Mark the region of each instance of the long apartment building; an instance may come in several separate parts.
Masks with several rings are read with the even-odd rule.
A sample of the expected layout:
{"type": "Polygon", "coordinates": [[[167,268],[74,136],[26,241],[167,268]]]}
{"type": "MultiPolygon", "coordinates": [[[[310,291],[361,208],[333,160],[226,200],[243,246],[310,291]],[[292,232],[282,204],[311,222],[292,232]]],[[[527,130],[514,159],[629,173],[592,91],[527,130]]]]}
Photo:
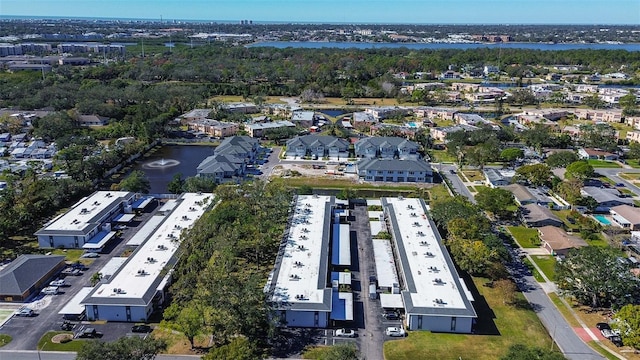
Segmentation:
{"type": "Polygon", "coordinates": [[[132,322],[147,321],[151,315],[163,305],[166,291],[171,282],[171,271],[178,259],[176,255],[184,231],[190,228],[200,218],[213,202],[213,195],[206,193],[185,193],[176,199],[168,200],[149,223],[156,225],[153,230],[145,228],[134,235],[138,248],[126,260],[113,275],[99,283],[80,304],[85,307],[87,319],[91,321],[98,320],[132,322]]]}
{"type": "Polygon", "coordinates": [[[473,304],[473,298],[464,281],[458,274],[433,221],[429,218],[427,208],[422,198],[385,198],[381,200],[386,221],[392,236],[392,245],[397,264],[400,294],[406,317],[406,325],[409,330],[423,330],[458,333],[470,333],[477,317],[473,304]]]}

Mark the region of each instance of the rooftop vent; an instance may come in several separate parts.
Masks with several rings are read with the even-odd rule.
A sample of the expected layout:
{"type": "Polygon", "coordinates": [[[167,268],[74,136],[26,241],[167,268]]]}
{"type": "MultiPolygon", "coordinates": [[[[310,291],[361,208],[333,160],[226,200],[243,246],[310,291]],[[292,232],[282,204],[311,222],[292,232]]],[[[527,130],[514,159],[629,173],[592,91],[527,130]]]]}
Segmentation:
{"type": "Polygon", "coordinates": [[[430,252],[426,252],[425,255],[427,257],[434,257],[434,254],[430,252]]]}

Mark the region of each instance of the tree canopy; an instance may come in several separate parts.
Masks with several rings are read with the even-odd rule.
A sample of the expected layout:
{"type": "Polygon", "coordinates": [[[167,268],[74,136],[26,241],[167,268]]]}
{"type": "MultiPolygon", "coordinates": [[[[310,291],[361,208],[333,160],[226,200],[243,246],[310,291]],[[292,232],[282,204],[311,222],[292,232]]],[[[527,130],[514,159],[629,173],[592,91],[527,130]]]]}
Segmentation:
{"type": "Polygon", "coordinates": [[[629,267],[618,260],[619,255],[612,249],[590,246],[577,249],[572,249],[563,261],[556,264],[556,281],[558,286],[564,293],[573,297],[579,303],[593,308],[606,307],[619,308],[627,304],[636,304],[640,299],[640,284],[630,271],[629,267]]]}
{"type": "Polygon", "coordinates": [[[510,207],[515,206],[515,202],[513,194],[508,190],[500,188],[482,188],[475,197],[477,204],[481,209],[491,213],[499,218],[505,218],[510,217],[514,211],[510,211],[510,207]]]}
{"type": "Polygon", "coordinates": [[[640,349],[640,305],[628,304],[618,310],[613,317],[612,327],[620,330],[620,335],[625,345],[638,349],[640,349]]]}
{"type": "Polygon", "coordinates": [[[140,193],[148,193],[150,189],[150,183],[144,172],[138,170],[134,170],[124,179],[118,184],[118,188],[122,190],[140,193]]]}
{"type": "Polygon", "coordinates": [[[547,157],[546,161],[545,161],[548,166],[552,168],[562,168],[566,167],[572,163],[578,161],[579,159],[576,153],[572,151],[568,150],[569,151],[559,151],[554,153],[547,157]]]}
{"type": "Polygon", "coordinates": [[[567,165],[566,170],[565,177],[569,179],[574,179],[578,180],[583,181],[596,175],[593,166],[588,163],[588,162],[584,160],[580,160],[567,165]]]}
{"type": "Polygon", "coordinates": [[[153,360],[159,352],[167,347],[164,341],[156,339],[152,337],[144,338],[134,336],[132,337],[123,337],[113,342],[93,341],[86,341],[82,342],[82,346],[77,354],[76,360],[120,360],[124,359],[131,360],[153,360]]]}
{"type": "Polygon", "coordinates": [[[523,165],[516,169],[516,177],[515,177],[517,181],[523,180],[534,186],[550,185],[551,181],[553,175],[550,168],[545,164],[533,164],[531,165],[523,165]]]}

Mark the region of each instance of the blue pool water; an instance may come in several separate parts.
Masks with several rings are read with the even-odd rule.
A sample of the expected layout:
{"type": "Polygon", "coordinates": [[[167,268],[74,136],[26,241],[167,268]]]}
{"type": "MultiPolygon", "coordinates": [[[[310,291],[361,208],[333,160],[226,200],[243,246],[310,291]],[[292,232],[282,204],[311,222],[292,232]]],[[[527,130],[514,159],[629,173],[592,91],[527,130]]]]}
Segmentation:
{"type": "Polygon", "coordinates": [[[594,216],[601,224],[606,225],[610,225],[611,223],[605,216],[601,215],[594,215],[594,216]]]}
{"type": "Polygon", "coordinates": [[[407,125],[412,128],[414,128],[418,126],[413,122],[409,122],[407,125]]]}

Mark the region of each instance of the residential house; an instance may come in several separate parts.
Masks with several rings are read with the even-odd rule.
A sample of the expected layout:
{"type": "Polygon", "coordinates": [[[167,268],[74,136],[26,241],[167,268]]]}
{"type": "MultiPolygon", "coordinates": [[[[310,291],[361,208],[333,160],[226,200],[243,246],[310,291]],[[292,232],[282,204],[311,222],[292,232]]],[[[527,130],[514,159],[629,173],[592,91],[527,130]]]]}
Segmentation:
{"type": "Polygon", "coordinates": [[[309,156],[317,158],[329,157],[334,158],[344,159],[348,158],[349,143],[347,140],[341,139],[331,136],[309,135],[296,137],[287,141],[287,156],[302,157],[309,156]]]}
{"type": "Polygon", "coordinates": [[[527,187],[520,184],[511,184],[504,187],[505,189],[510,191],[514,196],[515,201],[518,205],[522,206],[530,204],[536,204],[547,207],[554,202],[543,192],[540,189],[527,187]]]}
{"type": "Polygon", "coordinates": [[[373,114],[366,112],[355,112],[352,114],[354,126],[358,127],[356,126],[363,124],[370,124],[377,123],[378,121],[373,115],[373,114]]]}
{"type": "Polygon", "coordinates": [[[412,159],[398,160],[394,159],[366,158],[357,162],[357,171],[360,179],[367,181],[406,182],[413,182],[428,183],[433,182],[433,172],[430,164],[424,160],[412,159]]]}
{"type": "Polygon", "coordinates": [[[433,139],[440,141],[445,141],[447,134],[460,131],[476,131],[480,129],[479,127],[467,125],[453,125],[455,126],[430,128],[430,134],[433,139]]]}
{"type": "Polygon", "coordinates": [[[39,291],[49,283],[65,266],[65,257],[56,255],[22,255],[0,270],[0,301],[11,302],[24,302],[33,296],[39,294],[39,291]]]}
{"type": "Polygon", "coordinates": [[[370,137],[368,138],[363,138],[356,142],[354,147],[356,157],[361,158],[385,158],[392,159],[396,158],[403,159],[416,159],[420,157],[418,144],[412,141],[398,137],[370,137]]]}
{"type": "Polygon", "coordinates": [[[204,159],[197,167],[197,176],[214,180],[218,184],[230,182],[240,182],[244,177],[248,160],[237,156],[229,154],[215,154],[204,159]]]}
{"type": "Polygon", "coordinates": [[[547,207],[541,206],[537,204],[531,203],[532,204],[523,205],[521,208],[521,217],[523,222],[529,227],[535,227],[552,226],[559,227],[563,226],[563,222],[547,207]]]}
{"type": "Polygon", "coordinates": [[[426,118],[431,119],[454,120],[454,117],[458,110],[447,108],[425,107],[416,107],[414,110],[414,114],[418,117],[426,118]]]}
{"type": "Polygon", "coordinates": [[[628,131],[626,135],[626,139],[630,142],[640,142],[640,131],[628,131]]]}
{"type": "Polygon", "coordinates": [[[239,129],[239,125],[235,123],[218,121],[205,118],[206,119],[188,120],[187,123],[189,130],[201,132],[213,137],[219,138],[223,138],[235,135],[239,129]]]}
{"type": "Polygon", "coordinates": [[[386,107],[370,107],[365,109],[365,112],[371,114],[378,121],[382,120],[396,116],[405,116],[410,113],[410,110],[407,108],[395,106],[388,106],[386,107]]]}
{"type": "Polygon", "coordinates": [[[619,156],[615,154],[604,151],[591,148],[580,148],[578,151],[578,156],[582,159],[588,160],[589,159],[600,159],[609,161],[613,161],[618,160],[619,156]]]}
{"type": "Polygon", "coordinates": [[[626,197],[621,197],[622,195],[617,189],[609,188],[603,188],[591,186],[586,186],[581,189],[581,194],[584,196],[589,196],[596,200],[598,205],[594,212],[609,212],[611,208],[621,205],[633,205],[633,199],[626,197]]]}
{"type": "Polygon", "coordinates": [[[222,107],[225,110],[232,113],[251,114],[260,112],[259,111],[258,106],[252,103],[247,103],[240,102],[236,103],[233,103],[223,104],[222,107]]]}
{"type": "Polygon", "coordinates": [[[602,110],[582,109],[575,109],[574,113],[577,118],[583,120],[591,120],[595,122],[599,122],[622,123],[622,111],[615,109],[602,110]]]}
{"type": "Polygon", "coordinates": [[[78,117],[78,121],[81,126],[103,126],[108,124],[109,118],[107,117],[103,117],[96,115],[81,115],[78,117]]]}
{"type": "Polygon", "coordinates": [[[610,213],[614,222],[618,225],[624,228],[632,231],[636,231],[640,230],[640,208],[635,207],[628,205],[620,205],[611,208],[610,213]]]}
{"type": "Polygon", "coordinates": [[[181,118],[187,122],[199,120],[204,120],[209,118],[209,114],[215,109],[194,109],[180,116],[180,118],[181,118]]]}
{"type": "Polygon", "coordinates": [[[250,124],[246,124],[245,127],[249,134],[253,138],[259,138],[263,136],[265,132],[273,129],[286,128],[295,128],[295,124],[289,121],[284,121],[262,122],[257,122],[250,124]]]}
{"type": "Polygon", "coordinates": [[[296,111],[292,113],[291,122],[300,127],[305,128],[309,128],[314,125],[315,117],[315,113],[312,111],[296,111]]]}
{"type": "Polygon", "coordinates": [[[458,72],[452,70],[448,70],[440,74],[440,79],[459,79],[461,78],[461,74],[458,72]]]}
{"type": "Polygon", "coordinates": [[[493,168],[485,168],[483,171],[484,177],[485,175],[486,182],[489,187],[494,188],[501,186],[506,186],[510,184],[512,179],[515,174],[515,171],[506,171],[493,168]]]}
{"type": "Polygon", "coordinates": [[[480,88],[480,84],[468,83],[452,83],[451,86],[452,90],[456,91],[473,92],[478,92],[480,88]]]}
{"type": "Polygon", "coordinates": [[[569,250],[586,246],[589,246],[585,241],[578,237],[568,234],[561,228],[553,226],[543,226],[538,229],[540,239],[542,243],[542,247],[546,249],[551,255],[558,256],[566,256],[569,250]]]}
{"type": "Polygon", "coordinates": [[[485,76],[489,76],[491,74],[495,74],[499,73],[499,68],[498,66],[490,65],[485,65],[483,71],[483,72],[485,76]]]}
{"type": "Polygon", "coordinates": [[[628,116],[626,117],[625,118],[625,123],[628,125],[632,126],[634,129],[639,130],[640,130],[640,116],[628,116]]]}
{"type": "Polygon", "coordinates": [[[255,161],[259,147],[259,140],[246,136],[234,136],[224,139],[221,143],[215,150],[215,154],[233,155],[246,160],[249,165],[255,161]]]}

